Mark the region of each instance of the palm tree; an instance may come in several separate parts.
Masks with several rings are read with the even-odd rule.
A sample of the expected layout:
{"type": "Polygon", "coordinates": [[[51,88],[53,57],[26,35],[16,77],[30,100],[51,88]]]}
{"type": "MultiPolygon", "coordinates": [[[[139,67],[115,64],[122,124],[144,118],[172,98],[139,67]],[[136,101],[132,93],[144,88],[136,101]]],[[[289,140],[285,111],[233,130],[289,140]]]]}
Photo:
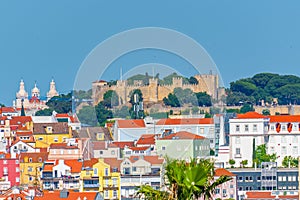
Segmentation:
{"type": "Polygon", "coordinates": [[[139,194],[143,193],[145,197],[150,197],[148,199],[163,199],[173,200],[177,199],[188,200],[201,198],[206,199],[211,199],[217,186],[231,180],[231,178],[227,176],[222,176],[215,180],[214,177],[214,163],[207,159],[192,159],[189,163],[182,160],[173,160],[167,159],[167,163],[165,167],[165,174],[166,190],[169,194],[168,198],[164,195],[165,196],[160,195],[160,198],[153,198],[153,194],[155,190],[150,194],[148,189],[147,192],[143,191],[143,187],[140,189],[139,194]]]}

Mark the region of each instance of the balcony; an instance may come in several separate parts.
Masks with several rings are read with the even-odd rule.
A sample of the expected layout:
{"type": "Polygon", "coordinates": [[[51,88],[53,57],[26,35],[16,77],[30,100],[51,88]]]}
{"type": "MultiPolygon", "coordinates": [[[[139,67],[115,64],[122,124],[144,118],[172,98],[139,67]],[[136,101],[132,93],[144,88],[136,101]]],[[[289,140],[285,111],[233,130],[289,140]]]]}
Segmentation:
{"type": "Polygon", "coordinates": [[[99,188],[100,186],[100,184],[98,183],[96,184],[84,184],[83,187],[86,188],[99,188]]]}
{"type": "Polygon", "coordinates": [[[120,188],[116,185],[104,185],[103,188],[105,190],[117,190],[120,188]]]}
{"type": "Polygon", "coordinates": [[[234,157],[237,158],[242,158],[241,154],[235,154],[234,157]]]}

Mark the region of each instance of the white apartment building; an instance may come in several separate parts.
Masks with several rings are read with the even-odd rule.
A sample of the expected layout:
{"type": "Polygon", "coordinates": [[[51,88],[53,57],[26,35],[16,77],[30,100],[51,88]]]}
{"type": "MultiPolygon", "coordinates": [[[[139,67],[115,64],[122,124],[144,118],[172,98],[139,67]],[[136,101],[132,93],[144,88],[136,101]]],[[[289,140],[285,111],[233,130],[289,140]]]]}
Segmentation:
{"type": "Polygon", "coordinates": [[[235,159],[235,167],[240,167],[243,160],[248,160],[248,166],[252,166],[253,150],[253,146],[257,146],[263,144],[267,141],[268,137],[268,128],[269,118],[255,112],[250,112],[243,114],[238,114],[237,117],[229,120],[230,128],[230,159],[235,159]]]}
{"type": "Polygon", "coordinates": [[[283,115],[281,116],[269,116],[270,120],[269,126],[269,130],[268,135],[269,135],[267,147],[267,153],[270,154],[276,153],[277,155],[277,163],[280,167],[285,156],[291,156],[296,158],[300,156],[299,152],[300,142],[300,116],[298,115],[283,115]]]}

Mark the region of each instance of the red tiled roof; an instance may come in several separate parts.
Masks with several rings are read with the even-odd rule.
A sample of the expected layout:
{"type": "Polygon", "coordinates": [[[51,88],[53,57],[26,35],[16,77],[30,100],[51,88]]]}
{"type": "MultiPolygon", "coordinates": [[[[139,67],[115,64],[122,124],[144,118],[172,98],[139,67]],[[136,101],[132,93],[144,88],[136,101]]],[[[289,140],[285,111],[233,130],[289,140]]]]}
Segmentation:
{"type": "Polygon", "coordinates": [[[279,198],[282,199],[298,199],[298,195],[280,195],[276,198],[276,195],[272,195],[272,193],[271,192],[257,191],[252,191],[250,192],[246,192],[246,196],[248,196],[244,199],[277,199],[279,198]]]}
{"type": "Polygon", "coordinates": [[[156,125],[189,125],[206,124],[212,124],[214,123],[213,118],[192,118],[176,119],[171,119],[167,118],[169,119],[162,119],[157,122],[156,125]]]}
{"type": "Polygon", "coordinates": [[[176,138],[177,139],[184,139],[199,140],[205,139],[205,137],[201,136],[185,131],[179,131],[181,132],[174,133],[166,136],[162,138],[159,138],[159,140],[173,140],[175,136],[176,138]]]}
{"type": "Polygon", "coordinates": [[[65,165],[69,165],[67,166],[71,167],[71,172],[74,173],[80,173],[83,165],[83,162],[81,162],[76,159],[77,160],[64,160],[65,165]]]}
{"type": "Polygon", "coordinates": [[[18,125],[20,127],[28,122],[32,122],[32,120],[31,116],[13,116],[11,120],[10,121],[10,125],[18,125]]]}
{"type": "Polygon", "coordinates": [[[12,107],[1,107],[0,110],[0,114],[5,113],[16,113],[17,111],[12,107]]]}
{"type": "Polygon", "coordinates": [[[92,141],[93,149],[94,150],[105,150],[106,148],[106,141],[94,141],[93,143],[92,141]]]}
{"type": "MultiPolygon", "coordinates": [[[[80,199],[84,200],[82,199],[92,200],[96,199],[97,193],[98,192],[80,192],[68,191],[68,195],[67,199],[73,199],[75,200],[80,199]]],[[[35,199],[40,200],[59,199],[63,199],[65,200],[67,198],[60,198],[60,191],[44,191],[43,194],[43,196],[36,196],[35,199]]]]}
{"type": "Polygon", "coordinates": [[[300,123],[300,115],[276,115],[274,116],[269,116],[270,120],[270,123],[285,122],[289,123],[296,122],[300,123]]]}
{"type": "Polygon", "coordinates": [[[219,168],[215,170],[215,176],[236,176],[236,175],[227,170],[223,168],[219,168]]]}
{"type": "Polygon", "coordinates": [[[66,143],[54,143],[50,144],[50,149],[78,149],[78,147],[76,146],[71,146],[66,143]]]}
{"type": "Polygon", "coordinates": [[[24,162],[24,158],[26,158],[27,156],[28,159],[31,158],[33,163],[42,163],[48,159],[48,152],[35,152],[31,153],[21,153],[20,156],[20,162],[24,163],[22,162],[24,162]]]}
{"type": "Polygon", "coordinates": [[[99,160],[95,158],[93,158],[89,160],[84,160],[83,163],[83,167],[86,167],[84,168],[88,167],[92,168],[94,164],[95,166],[96,162],[97,164],[99,160]]]}
{"type": "Polygon", "coordinates": [[[134,141],[130,141],[128,142],[112,142],[114,143],[107,145],[110,147],[114,147],[112,146],[117,147],[118,147],[122,149],[126,146],[131,147],[135,146],[134,145],[134,141]]]}
{"type": "Polygon", "coordinates": [[[150,146],[145,146],[141,147],[129,147],[129,149],[131,149],[133,151],[144,151],[150,148],[150,146]]]}
{"type": "Polygon", "coordinates": [[[256,112],[248,112],[244,114],[239,114],[237,115],[237,119],[259,119],[268,118],[268,117],[263,115],[256,112]]]}
{"type": "Polygon", "coordinates": [[[155,134],[143,134],[139,139],[136,144],[139,145],[146,145],[144,144],[149,145],[155,145],[155,134]]]}
{"type": "Polygon", "coordinates": [[[117,121],[119,129],[120,128],[143,128],[147,127],[145,125],[145,123],[143,119],[138,119],[134,120],[119,120],[117,121]]]}
{"type": "Polygon", "coordinates": [[[119,173],[120,169],[120,166],[123,160],[119,160],[116,158],[104,158],[104,161],[105,163],[110,165],[111,170],[112,172],[114,168],[115,168],[119,169],[117,170],[119,173]]]}
{"type": "Polygon", "coordinates": [[[162,164],[164,161],[164,159],[159,157],[160,156],[154,155],[152,156],[130,156],[129,159],[131,163],[133,163],[141,159],[142,159],[154,165],[157,164],[162,164]]]}
{"type": "Polygon", "coordinates": [[[50,164],[46,163],[48,164],[44,164],[43,171],[47,172],[45,171],[49,172],[52,172],[53,170],[54,164],[50,164]]]}
{"type": "Polygon", "coordinates": [[[27,135],[32,136],[33,135],[32,131],[27,130],[23,131],[18,130],[16,133],[16,135],[18,135],[22,136],[27,135]]]}

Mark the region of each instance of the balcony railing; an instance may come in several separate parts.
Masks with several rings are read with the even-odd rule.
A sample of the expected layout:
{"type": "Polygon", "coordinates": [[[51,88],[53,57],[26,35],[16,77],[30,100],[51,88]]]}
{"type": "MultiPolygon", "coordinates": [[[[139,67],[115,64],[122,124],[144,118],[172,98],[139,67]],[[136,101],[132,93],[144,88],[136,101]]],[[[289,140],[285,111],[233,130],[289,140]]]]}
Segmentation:
{"type": "Polygon", "coordinates": [[[84,184],[83,187],[86,188],[99,188],[100,186],[100,184],[98,183],[96,184],[84,184]]]}

